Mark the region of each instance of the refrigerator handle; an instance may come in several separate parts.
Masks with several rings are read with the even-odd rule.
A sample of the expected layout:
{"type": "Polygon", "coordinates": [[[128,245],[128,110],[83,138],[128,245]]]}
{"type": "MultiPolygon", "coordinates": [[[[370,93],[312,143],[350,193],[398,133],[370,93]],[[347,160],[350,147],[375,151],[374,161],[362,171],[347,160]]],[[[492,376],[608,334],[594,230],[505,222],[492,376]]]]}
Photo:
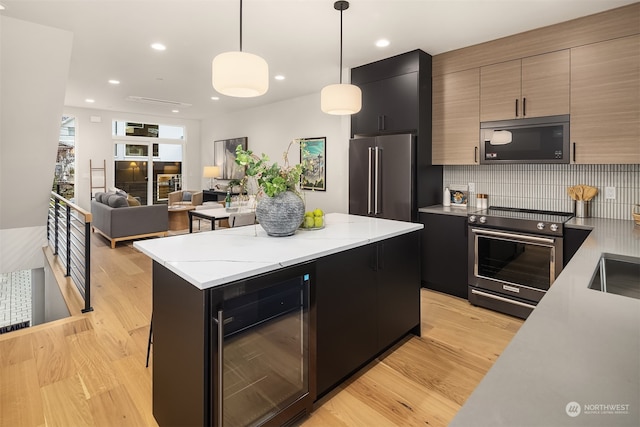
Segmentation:
{"type": "Polygon", "coordinates": [[[372,152],[373,148],[372,147],[368,147],[368,174],[367,189],[367,193],[368,199],[367,197],[368,205],[367,214],[372,214],[372,208],[371,204],[372,196],[372,190],[371,186],[372,176],[372,152]]]}
{"type": "Polygon", "coordinates": [[[379,171],[380,161],[380,151],[379,147],[375,147],[375,153],[374,186],[375,184],[374,193],[374,214],[377,215],[380,213],[378,209],[379,203],[378,204],[379,192],[379,175],[380,169],[379,171]]]}

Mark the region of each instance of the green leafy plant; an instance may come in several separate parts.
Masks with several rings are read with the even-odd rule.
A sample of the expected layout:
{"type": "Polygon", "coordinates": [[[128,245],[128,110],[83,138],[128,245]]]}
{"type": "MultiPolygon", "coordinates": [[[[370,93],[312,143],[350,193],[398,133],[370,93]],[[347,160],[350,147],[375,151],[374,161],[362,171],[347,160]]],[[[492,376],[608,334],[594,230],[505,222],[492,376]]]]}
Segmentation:
{"type": "Polygon", "coordinates": [[[236,146],[236,163],[247,168],[245,171],[247,176],[255,177],[260,188],[268,196],[273,197],[285,191],[291,191],[300,195],[299,187],[301,174],[305,172],[305,166],[304,162],[292,166],[289,164],[288,155],[290,149],[293,144],[304,144],[301,140],[297,139],[290,142],[287,149],[283,155],[284,165],[280,166],[276,163],[269,163],[270,158],[263,153],[259,156],[255,155],[251,150],[243,150],[241,145],[236,146]]]}

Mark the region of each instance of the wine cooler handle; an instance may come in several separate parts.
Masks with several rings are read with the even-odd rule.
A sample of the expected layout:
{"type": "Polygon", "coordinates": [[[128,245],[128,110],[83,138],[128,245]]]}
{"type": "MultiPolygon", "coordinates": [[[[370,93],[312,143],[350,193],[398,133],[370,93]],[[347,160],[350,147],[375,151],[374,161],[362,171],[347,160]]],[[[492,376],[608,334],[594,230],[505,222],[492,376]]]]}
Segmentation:
{"type": "Polygon", "coordinates": [[[374,213],[375,215],[379,214],[379,183],[380,173],[379,169],[380,165],[380,151],[379,147],[375,147],[375,171],[374,180],[375,184],[374,195],[374,213]]]}
{"type": "Polygon", "coordinates": [[[223,350],[224,348],[224,323],[223,310],[218,310],[216,319],[218,336],[217,340],[218,366],[218,427],[223,427],[223,405],[224,401],[223,392],[224,358],[223,350]]]}
{"type": "Polygon", "coordinates": [[[373,148],[372,147],[368,147],[368,174],[367,189],[367,193],[368,199],[367,197],[368,205],[367,213],[368,215],[372,214],[372,209],[371,205],[372,193],[372,152],[373,148]]]}

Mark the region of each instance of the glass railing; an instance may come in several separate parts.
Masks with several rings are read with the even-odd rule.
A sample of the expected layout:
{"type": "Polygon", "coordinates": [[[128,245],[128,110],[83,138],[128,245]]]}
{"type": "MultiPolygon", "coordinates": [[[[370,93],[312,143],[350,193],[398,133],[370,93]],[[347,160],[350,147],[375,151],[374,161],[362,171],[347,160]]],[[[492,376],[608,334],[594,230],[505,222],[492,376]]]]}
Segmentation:
{"type": "Polygon", "coordinates": [[[84,299],[84,307],[81,312],[93,311],[91,304],[90,252],[90,241],[91,213],[79,207],[55,192],[51,192],[47,228],[47,237],[49,245],[65,270],[65,276],[70,277],[84,299]]]}

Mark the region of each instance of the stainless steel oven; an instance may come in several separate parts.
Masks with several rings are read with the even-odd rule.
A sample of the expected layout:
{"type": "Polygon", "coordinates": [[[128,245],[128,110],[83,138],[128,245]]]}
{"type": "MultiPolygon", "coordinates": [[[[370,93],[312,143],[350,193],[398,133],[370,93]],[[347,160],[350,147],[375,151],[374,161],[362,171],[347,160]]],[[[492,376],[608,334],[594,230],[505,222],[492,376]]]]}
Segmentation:
{"type": "Polygon", "coordinates": [[[493,207],[475,214],[469,215],[469,242],[468,246],[469,278],[469,301],[473,304],[489,308],[519,317],[526,318],[545,294],[561,271],[563,264],[563,225],[572,214],[529,211],[493,207]]]}

